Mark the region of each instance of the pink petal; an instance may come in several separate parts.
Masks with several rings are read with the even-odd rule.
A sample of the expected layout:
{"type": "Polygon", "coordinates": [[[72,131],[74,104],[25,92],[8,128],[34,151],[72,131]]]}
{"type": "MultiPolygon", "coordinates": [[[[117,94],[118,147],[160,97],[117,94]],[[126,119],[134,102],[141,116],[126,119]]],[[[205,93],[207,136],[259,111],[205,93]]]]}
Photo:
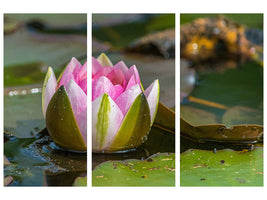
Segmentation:
{"type": "Polygon", "coordinates": [[[113,66],[113,69],[120,69],[125,76],[128,70],[128,68],[126,64],[122,61],[119,62],[113,66]]]}
{"type": "Polygon", "coordinates": [[[129,89],[123,92],[115,101],[118,106],[124,115],[126,115],[126,114],[134,101],[136,98],[141,92],[140,86],[137,84],[136,84],[129,89]]]}
{"type": "Polygon", "coordinates": [[[77,116],[87,108],[87,96],[81,88],[77,85],[75,81],[71,80],[70,80],[66,88],[66,89],[72,108],[75,118],[77,118],[77,116]]]}
{"type": "Polygon", "coordinates": [[[135,82],[135,77],[136,76],[132,75],[128,82],[127,86],[125,90],[127,90],[131,88],[132,86],[137,84],[136,80],[135,82]]]}
{"type": "Polygon", "coordinates": [[[127,83],[133,75],[134,75],[136,83],[140,85],[140,78],[138,72],[138,71],[135,65],[133,65],[127,72],[125,76],[127,83]]]}
{"type": "Polygon", "coordinates": [[[77,59],[73,57],[69,63],[68,64],[60,80],[59,88],[62,85],[66,86],[70,80],[75,80],[77,82],[78,73],[79,73],[81,66],[81,65],[77,59]]]}
{"type": "Polygon", "coordinates": [[[44,116],[45,116],[47,108],[48,105],[52,97],[56,91],[57,85],[57,83],[55,75],[51,67],[50,68],[49,66],[48,73],[50,72],[51,73],[47,81],[44,86],[43,97],[42,96],[43,100],[43,112],[44,116]]]}
{"type": "Polygon", "coordinates": [[[106,76],[111,72],[113,68],[108,66],[106,67],[104,67],[97,72],[92,78],[94,80],[102,76],[106,76]]]}
{"type": "Polygon", "coordinates": [[[86,145],[87,147],[87,108],[85,109],[77,116],[76,121],[78,125],[80,131],[82,135],[84,142],[86,145]]]}
{"type": "Polygon", "coordinates": [[[113,69],[107,76],[107,77],[113,84],[114,85],[115,85],[119,84],[123,86],[127,83],[126,82],[124,75],[120,69],[113,69]]]}
{"type": "Polygon", "coordinates": [[[115,100],[124,90],[124,88],[120,85],[118,84],[114,86],[115,92],[116,90],[116,96],[112,99],[115,100]]]}
{"type": "Polygon", "coordinates": [[[85,93],[86,95],[87,93],[87,78],[83,79],[83,80],[79,82],[79,85],[81,88],[85,93]]]}
{"type": "Polygon", "coordinates": [[[103,68],[101,64],[100,64],[98,60],[93,57],[92,58],[92,75],[94,76],[97,72],[103,68]]]}
{"type": "Polygon", "coordinates": [[[96,98],[104,93],[107,93],[113,100],[117,98],[117,96],[119,96],[121,92],[116,87],[115,89],[112,83],[111,83],[109,79],[104,76],[102,76],[92,82],[92,100],[94,101],[96,98]]]}
{"type": "Polygon", "coordinates": [[[79,72],[78,73],[77,77],[78,81],[76,82],[79,82],[84,79],[87,78],[87,63],[86,61],[82,67],[81,67],[79,72]]]}
{"type": "Polygon", "coordinates": [[[147,99],[148,103],[150,109],[151,123],[152,124],[156,116],[157,112],[158,105],[159,99],[159,93],[160,89],[159,86],[159,82],[158,80],[154,80],[150,85],[145,91],[144,93],[147,99]]]}

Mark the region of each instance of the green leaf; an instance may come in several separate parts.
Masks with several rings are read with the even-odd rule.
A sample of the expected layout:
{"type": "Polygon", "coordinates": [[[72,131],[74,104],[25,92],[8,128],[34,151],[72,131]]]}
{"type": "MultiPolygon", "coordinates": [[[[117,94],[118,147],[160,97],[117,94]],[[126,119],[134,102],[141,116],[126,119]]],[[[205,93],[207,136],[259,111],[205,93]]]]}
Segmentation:
{"type": "Polygon", "coordinates": [[[256,148],[252,151],[248,152],[239,152],[227,149],[225,150],[220,150],[215,153],[211,151],[199,150],[191,149],[181,154],[180,161],[181,159],[180,170],[180,180],[181,186],[263,186],[263,149],[262,147],[256,148]]]}
{"type": "Polygon", "coordinates": [[[46,114],[46,122],[48,131],[56,143],[65,148],[80,151],[86,151],[86,146],[85,142],[84,142],[76,121],[74,116],[70,102],[66,91],[64,86],[62,85],[56,92],[49,103],[46,114]]]}
{"type": "MultiPolygon", "coordinates": [[[[45,127],[45,121],[43,117],[41,105],[42,105],[41,98],[41,93],[33,93],[35,94],[15,95],[11,96],[7,95],[4,96],[4,130],[19,138],[31,138],[35,136],[39,131],[45,127]]],[[[19,92],[31,90],[29,88],[24,90],[15,90],[19,92]]]]}
{"type": "Polygon", "coordinates": [[[128,111],[123,121],[115,139],[114,140],[111,145],[109,151],[116,151],[130,149],[138,147],[143,143],[145,142],[149,133],[150,129],[150,112],[149,108],[148,103],[144,94],[142,92],[135,100],[134,102],[128,111]]]}
{"type": "Polygon", "coordinates": [[[218,142],[241,143],[253,143],[262,142],[263,140],[263,126],[257,125],[238,125],[228,128],[225,125],[221,124],[208,125],[194,126],[191,125],[186,121],[182,118],[180,120],[181,132],[181,136],[189,137],[191,139],[195,140],[199,142],[208,141],[218,142]]]}
{"type": "Polygon", "coordinates": [[[121,161],[110,161],[103,163],[95,168],[92,173],[92,185],[95,186],[175,186],[175,154],[173,153],[169,154],[165,153],[155,154],[145,160],[136,160],[132,159],[121,161]]]}

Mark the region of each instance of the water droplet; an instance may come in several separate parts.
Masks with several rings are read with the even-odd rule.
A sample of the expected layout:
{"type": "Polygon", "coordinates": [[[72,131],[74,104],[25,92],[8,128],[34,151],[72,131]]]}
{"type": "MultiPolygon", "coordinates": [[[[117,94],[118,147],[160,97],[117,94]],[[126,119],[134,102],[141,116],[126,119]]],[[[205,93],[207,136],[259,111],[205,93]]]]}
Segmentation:
{"type": "Polygon", "coordinates": [[[39,91],[39,89],[37,88],[32,88],[31,91],[31,93],[38,93],[39,91]]]}
{"type": "Polygon", "coordinates": [[[26,90],[22,90],[21,94],[22,93],[24,95],[28,92],[26,90]]]}

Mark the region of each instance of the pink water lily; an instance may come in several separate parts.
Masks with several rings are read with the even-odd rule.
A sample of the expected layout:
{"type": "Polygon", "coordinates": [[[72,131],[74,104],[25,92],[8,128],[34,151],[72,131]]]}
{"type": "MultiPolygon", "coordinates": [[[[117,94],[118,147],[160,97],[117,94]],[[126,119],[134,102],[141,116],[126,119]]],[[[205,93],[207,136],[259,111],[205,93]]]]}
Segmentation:
{"type": "Polygon", "coordinates": [[[110,152],[119,151],[136,148],[146,141],[147,137],[156,115],[159,99],[159,81],[155,80],[145,91],[143,88],[136,65],[131,66],[129,69],[123,61],[118,62],[114,66],[105,54],[101,54],[97,59],[92,58],[92,140],[93,152],[110,152]]]}
{"type": "Polygon", "coordinates": [[[57,82],[53,69],[49,67],[43,84],[42,103],[43,113],[45,118],[48,131],[51,136],[58,145],[65,148],[75,150],[82,151],[86,151],[87,131],[87,61],[82,66],[76,58],[72,58],[66,67],[64,71],[57,82]]]}

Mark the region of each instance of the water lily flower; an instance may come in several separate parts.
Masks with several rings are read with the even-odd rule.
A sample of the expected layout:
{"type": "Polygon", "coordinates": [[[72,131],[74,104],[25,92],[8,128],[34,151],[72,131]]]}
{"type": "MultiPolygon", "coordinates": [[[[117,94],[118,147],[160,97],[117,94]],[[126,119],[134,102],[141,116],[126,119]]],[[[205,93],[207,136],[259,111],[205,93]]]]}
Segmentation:
{"type": "Polygon", "coordinates": [[[157,80],[153,81],[149,87],[144,91],[136,66],[134,65],[128,69],[125,63],[121,61],[114,65],[111,62],[105,54],[101,54],[97,59],[92,58],[92,144],[93,152],[110,152],[127,150],[136,148],[146,141],[147,137],[156,115],[159,101],[159,81],[157,80]]]}
{"type": "Polygon", "coordinates": [[[42,105],[43,112],[46,122],[48,132],[56,143],[60,146],[64,148],[79,151],[86,151],[87,143],[86,144],[87,138],[87,61],[82,66],[76,58],[72,58],[66,67],[64,71],[57,81],[52,68],[49,67],[43,84],[42,105]]]}

